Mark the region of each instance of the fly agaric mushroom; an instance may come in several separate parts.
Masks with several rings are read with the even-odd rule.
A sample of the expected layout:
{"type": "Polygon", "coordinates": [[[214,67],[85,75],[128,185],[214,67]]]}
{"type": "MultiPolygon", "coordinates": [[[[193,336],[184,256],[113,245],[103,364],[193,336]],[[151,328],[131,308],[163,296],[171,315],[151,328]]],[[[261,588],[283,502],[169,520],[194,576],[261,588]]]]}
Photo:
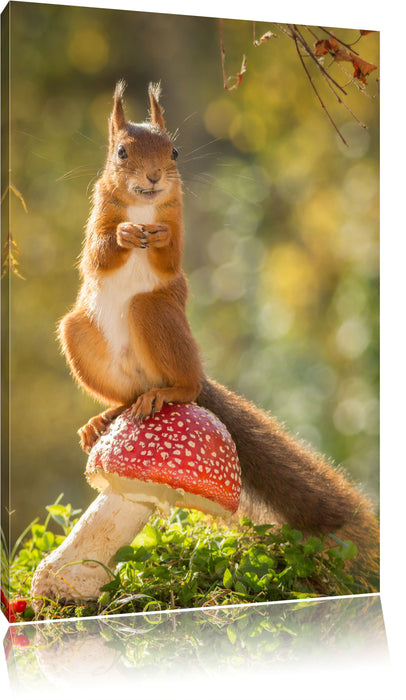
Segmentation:
{"type": "Polygon", "coordinates": [[[34,574],[31,590],[34,609],[39,610],[42,604],[41,598],[73,600],[89,600],[99,597],[101,587],[109,581],[114,555],[120,547],[131,542],[157,508],[166,514],[172,506],[193,508],[218,516],[227,516],[237,510],[241,491],[240,468],[235,446],[226,428],[213,413],[194,404],[165,404],[160,412],[139,424],[131,415],[131,409],[126,410],[112,423],[91,450],[86,469],[88,483],[101,492],[80,519],[62,545],[45,557],[34,574]]]}

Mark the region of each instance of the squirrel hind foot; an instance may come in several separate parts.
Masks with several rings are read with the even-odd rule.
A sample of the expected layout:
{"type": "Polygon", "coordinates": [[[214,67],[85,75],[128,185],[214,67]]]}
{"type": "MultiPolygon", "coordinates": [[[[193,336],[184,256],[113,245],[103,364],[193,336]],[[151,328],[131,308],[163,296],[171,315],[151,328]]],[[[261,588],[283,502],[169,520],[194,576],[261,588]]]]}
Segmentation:
{"type": "Polygon", "coordinates": [[[132,416],[140,423],[147,418],[154,415],[155,413],[160,411],[164,403],[164,398],[157,388],[140,395],[135,403],[133,404],[131,412],[132,416]]]}
{"type": "Polygon", "coordinates": [[[106,430],[110,423],[128,407],[127,405],[120,406],[108,409],[101,413],[93,417],[84,425],[78,430],[82,449],[87,453],[88,453],[99,438],[106,430]]]}
{"type": "Polygon", "coordinates": [[[105,430],[107,426],[101,421],[100,416],[96,416],[90,420],[78,430],[78,432],[80,439],[80,443],[83,450],[87,453],[89,453],[91,449],[105,430]]]}

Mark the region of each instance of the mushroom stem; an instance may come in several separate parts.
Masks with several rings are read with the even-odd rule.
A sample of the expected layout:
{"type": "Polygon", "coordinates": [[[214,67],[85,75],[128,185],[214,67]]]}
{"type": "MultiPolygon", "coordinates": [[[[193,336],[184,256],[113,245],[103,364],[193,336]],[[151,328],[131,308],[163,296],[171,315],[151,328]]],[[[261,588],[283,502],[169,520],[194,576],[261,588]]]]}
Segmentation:
{"type": "Polygon", "coordinates": [[[107,569],[114,567],[113,557],[120,547],[131,542],[146,523],[155,509],[154,504],[127,500],[122,495],[107,488],[96,499],[82,516],[63,543],[55,550],[45,557],[37,569],[32,580],[31,593],[34,608],[38,610],[43,606],[42,598],[73,600],[86,600],[97,599],[102,586],[111,580],[111,575],[107,569]]]}

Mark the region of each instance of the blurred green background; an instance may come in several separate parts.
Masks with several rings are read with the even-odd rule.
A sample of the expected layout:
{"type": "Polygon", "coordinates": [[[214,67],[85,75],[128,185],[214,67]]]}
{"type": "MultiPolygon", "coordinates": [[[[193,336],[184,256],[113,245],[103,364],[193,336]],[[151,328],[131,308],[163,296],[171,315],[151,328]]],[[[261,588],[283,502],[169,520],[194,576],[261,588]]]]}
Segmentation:
{"type": "MultiPolygon", "coordinates": [[[[224,92],[221,68],[218,19],[21,3],[11,3],[11,180],[25,198],[27,214],[18,198],[11,194],[11,232],[20,249],[19,269],[24,279],[11,275],[11,540],[63,491],[65,501],[84,509],[95,496],[83,477],[86,456],[79,447],[76,430],[100,408],[76,386],[58,349],[56,323],[73,303],[78,286],[77,264],[93,185],[105,161],[108,121],[116,79],[127,80],[126,102],[128,118],[139,122],[147,117],[147,84],[161,79],[167,126],[172,132],[178,129],[179,168],[184,182],[186,236],[184,266],[190,281],[189,319],[204,356],[208,374],[272,412],[293,432],[339,463],[378,500],[379,263],[379,97],[375,70],[363,91],[350,81],[352,64],[334,64],[332,73],[348,89],[347,105],[369,128],[364,130],[336,100],[306,58],[321,95],[350,145],[344,147],[320,106],[302,68],[292,41],[282,34],[255,48],[251,21],[224,20],[227,75],[239,72],[243,53],[249,65],[239,89],[224,92]]],[[[355,47],[363,58],[379,66],[379,34],[373,33],[362,38],[355,47]]],[[[334,30],[347,43],[359,37],[358,30],[334,30]]],[[[263,34],[271,25],[256,25],[257,38],[263,34]]],[[[304,30],[310,45],[315,39],[304,30]]]]}

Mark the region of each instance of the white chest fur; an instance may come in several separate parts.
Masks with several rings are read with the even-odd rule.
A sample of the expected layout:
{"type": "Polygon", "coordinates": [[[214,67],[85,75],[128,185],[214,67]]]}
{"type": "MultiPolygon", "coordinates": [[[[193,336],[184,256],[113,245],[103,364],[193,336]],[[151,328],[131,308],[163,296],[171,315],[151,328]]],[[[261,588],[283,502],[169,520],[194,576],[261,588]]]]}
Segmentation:
{"type": "MultiPolygon", "coordinates": [[[[100,280],[94,294],[91,305],[92,316],[109,344],[111,350],[115,356],[125,355],[128,353],[130,341],[128,323],[128,315],[130,300],[137,294],[152,291],[159,282],[159,278],[150,266],[146,249],[135,248],[130,253],[124,265],[105,276],[100,280]]],[[[129,207],[127,212],[129,221],[133,223],[146,224],[153,222],[155,213],[153,205],[143,207],[129,207]]]]}
{"type": "Polygon", "coordinates": [[[152,204],[141,206],[129,206],[127,210],[128,221],[130,221],[135,224],[150,224],[154,222],[155,218],[155,206],[152,204]]]}

